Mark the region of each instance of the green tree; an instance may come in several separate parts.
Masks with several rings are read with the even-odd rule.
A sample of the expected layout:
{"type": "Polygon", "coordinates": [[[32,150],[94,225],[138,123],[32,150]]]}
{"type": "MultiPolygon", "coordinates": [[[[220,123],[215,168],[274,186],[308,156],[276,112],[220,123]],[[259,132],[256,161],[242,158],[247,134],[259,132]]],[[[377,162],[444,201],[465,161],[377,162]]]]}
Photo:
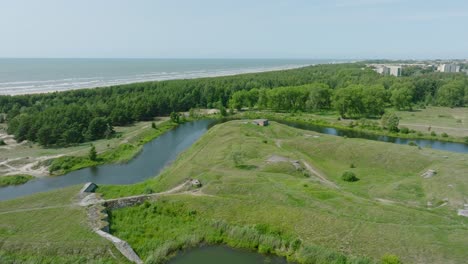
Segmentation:
{"type": "Polygon", "coordinates": [[[388,101],[388,94],[382,85],[375,85],[366,88],[362,90],[362,97],[361,97],[363,108],[364,106],[364,111],[367,116],[380,116],[384,113],[385,107],[388,101]]]}
{"type": "Polygon", "coordinates": [[[180,114],[176,112],[171,112],[170,117],[172,122],[177,123],[181,122],[180,121],[180,114]]]}
{"type": "Polygon", "coordinates": [[[411,110],[412,108],[412,97],[413,97],[412,93],[411,85],[407,84],[397,84],[392,87],[391,97],[390,99],[392,104],[396,109],[401,110],[411,110]]]}
{"type": "Polygon", "coordinates": [[[107,119],[103,117],[97,117],[93,119],[90,121],[87,131],[87,138],[90,140],[94,140],[98,139],[103,138],[108,130],[109,127],[107,119]]]}
{"type": "Polygon", "coordinates": [[[91,146],[88,156],[91,161],[96,161],[97,159],[97,152],[95,147],[92,143],[91,146]]]}
{"type": "Polygon", "coordinates": [[[465,89],[465,85],[464,81],[458,80],[457,80],[449,82],[441,87],[440,88],[437,93],[437,101],[439,105],[444,106],[452,107],[463,106],[465,102],[464,103],[465,89]]]}
{"type": "Polygon", "coordinates": [[[333,106],[339,113],[343,117],[358,117],[362,115],[365,111],[364,106],[362,100],[362,95],[363,87],[359,85],[352,85],[345,88],[342,88],[335,91],[332,102],[333,106]]]}
{"type": "Polygon", "coordinates": [[[398,127],[399,123],[399,119],[397,115],[394,113],[387,113],[383,115],[381,119],[381,123],[382,127],[387,129],[390,131],[394,132],[398,132],[399,131],[398,127]]]}
{"type": "Polygon", "coordinates": [[[331,105],[331,99],[332,91],[327,85],[323,84],[315,84],[311,90],[310,90],[308,98],[306,102],[306,106],[307,110],[312,111],[324,109],[329,109],[331,105]]]}

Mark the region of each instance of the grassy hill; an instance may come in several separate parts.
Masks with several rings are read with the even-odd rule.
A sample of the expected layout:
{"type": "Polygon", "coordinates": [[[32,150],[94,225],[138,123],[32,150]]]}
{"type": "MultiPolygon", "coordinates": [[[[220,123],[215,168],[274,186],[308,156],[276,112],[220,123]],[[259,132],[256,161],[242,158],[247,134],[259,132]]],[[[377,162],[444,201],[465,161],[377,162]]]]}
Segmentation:
{"type": "MultiPolygon", "coordinates": [[[[368,256],[377,260],[386,254],[395,254],[408,263],[462,263],[467,258],[466,247],[468,243],[468,219],[458,216],[456,212],[466,201],[468,164],[466,155],[372,141],[334,137],[297,129],[274,123],[267,127],[258,127],[243,121],[233,121],[216,126],[210,130],[159,177],[140,184],[128,186],[104,186],[98,190],[108,197],[115,197],[141,193],[149,189],[155,192],[168,189],[189,178],[199,178],[203,184],[201,193],[169,196],[163,200],[170,204],[168,211],[174,206],[184,208],[181,212],[196,212],[198,218],[224,222],[237,226],[255,226],[262,224],[288,237],[300,238],[304,244],[316,245],[349,255],[368,256]],[[346,182],[340,179],[344,171],[353,171],[360,180],[356,182],[346,182]],[[429,169],[437,170],[437,174],[429,179],[420,176],[429,169]]],[[[113,232],[130,242],[143,257],[149,257],[156,247],[165,246],[166,232],[181,236],[199,229],[186,227],[194,224],[191,219],[182,220],[176,223],[158,222],[168,215],[148,211],[150,205],[113,211],[111,220],[113,232]],[[152,224],[159,223],[157,228],[149,228],[152,224]]],[[[163,212],[166,205],[159,205],[163,212]]]]}
{"type": "MultiPolygon", "coordinates": [[[[100,186],[98,190],[107,198],[168,190],[191,178],[199,179],[203,185],[200,190],[168,195],[154,202],[147,202],[139,206],[115,210],[110,213],[111,232],[130,243],[140,257],[150,263],[156,263],[175,250],[200,243],[225,243],[233,246],[280,254],[303,263],[369,263],[380,260],[387,254],[396,255],[405,263],[464,263],[468,256],[468,219],[457,215],[457,211],[467,202],[468,184],[466,177],[468,170],[467,155],[373,141],[335,137],[293,128],[273,122],[267,127],[258,127],[246,121],[231,121],[213,127],[159,176],[138,184],[122,186],[100,186]],[[360,181],[347,183],[341,177],[345,171],[353,171],[360,181]],[[428,179],[420,176],[430,168],[438,173],[428,179]]],[[[35,260],[46,262],[123,262],[121,255],[105,240],[92,233],[86,222],[85,209],[71,205],[79,186],[65,189],[0,203],[0,235],[1,239],[0,260],[7,263],[20,256],[24,262],[35,260]]]]}

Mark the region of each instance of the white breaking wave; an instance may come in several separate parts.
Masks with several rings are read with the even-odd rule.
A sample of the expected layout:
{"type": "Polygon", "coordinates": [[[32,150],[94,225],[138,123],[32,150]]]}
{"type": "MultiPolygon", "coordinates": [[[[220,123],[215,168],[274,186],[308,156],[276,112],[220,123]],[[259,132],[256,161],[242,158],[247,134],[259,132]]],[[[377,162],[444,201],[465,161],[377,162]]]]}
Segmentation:
{"type": "Polygon", "coordinates": [[[174,71],[170,72],[166,71],[143,73],[130,76],[115,76],[106,78],[101,76],[91,77],[86,77],[68,78],[52,80],[22,81],[16,81],[0,82],[0,94],[9,95],[15,95],[37,93],[44,93],[58,91],[62,91],[86,88],[93,88],[141,82],[170,80],[179,79],[189,79],[200,78],[235,75],[239,74],[281,70],[297,68],[307,66],[312,64],[291,64],[282,66],[266,67],[252,67],[232,69],[204,70],[205,69],[176,72],[174,71]]]}

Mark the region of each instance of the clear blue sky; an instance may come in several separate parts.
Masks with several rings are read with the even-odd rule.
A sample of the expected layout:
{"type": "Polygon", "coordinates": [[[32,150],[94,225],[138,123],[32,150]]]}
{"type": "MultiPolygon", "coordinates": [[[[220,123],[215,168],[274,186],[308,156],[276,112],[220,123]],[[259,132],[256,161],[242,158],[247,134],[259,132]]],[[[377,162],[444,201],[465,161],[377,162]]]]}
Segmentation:
{"type": "Polygon", "coordinates": [[[468,0],[245,0],[41,0],[0,0],[0,57],[120,57],[165,58],[348,58],[352,59],[371,58],[468,58],[468,0]]]}

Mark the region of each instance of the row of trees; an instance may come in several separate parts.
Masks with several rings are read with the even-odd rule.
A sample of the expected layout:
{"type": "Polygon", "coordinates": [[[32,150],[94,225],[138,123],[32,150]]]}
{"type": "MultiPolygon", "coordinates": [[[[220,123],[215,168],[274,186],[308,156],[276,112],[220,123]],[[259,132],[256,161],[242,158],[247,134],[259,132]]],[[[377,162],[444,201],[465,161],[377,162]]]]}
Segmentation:
{"type": "Polygon", "coordinates": [[[462,106],[468,104],[467,76],[459,74],[444,74],[436,73],[400,78],[379,75],[361,63],[351,64],[321,65],[290,70],[222,77],[139,83],[95,89],[85,89],[56,93],[13,96],[0,96],[0,113],[6,114],[6,118],[9,124],[8,132],[15,135],[18,140],[29,140],[38,142],[44,145],[67,145],[105,137],[112,135],[114,126],[126,125],[136,121],[150,120],[155,116],[168,115],[173,112],[187,111],[192,108],[256,107],[278,110],[294,110],[311,111],[333,107],[346,116],[379,116],[385,106],[392,105],[398,108],[405,109],[416,103],[427,103],[448,106],[462,106]]]}

